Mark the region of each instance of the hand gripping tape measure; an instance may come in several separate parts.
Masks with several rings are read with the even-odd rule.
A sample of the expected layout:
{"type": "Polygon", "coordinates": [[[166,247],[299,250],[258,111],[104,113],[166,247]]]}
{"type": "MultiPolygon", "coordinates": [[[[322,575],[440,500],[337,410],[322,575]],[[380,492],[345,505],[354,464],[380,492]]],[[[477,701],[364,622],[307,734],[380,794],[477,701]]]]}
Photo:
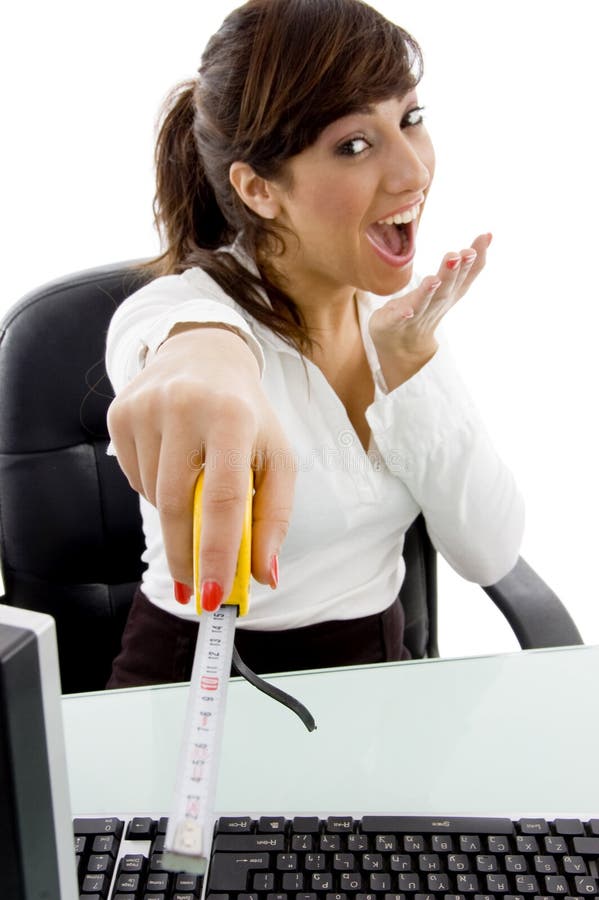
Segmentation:
{"type": "Polygon", "coordinates": [[[164,868],[201,874],[206,870],[212,834],[218,768],[223,731],[227,691],[232,662],[235,669],[256,687],[286,705],[295,712],[310,731],[316,728],[313,717],[299,701],[262,679],[245,666],[234,647],[234,635],[237,617],[248,613],[251,569],[251,546],[253,479],[251,474],[245,503],[243,528],[233,588],[228,598],[214,613],[202,612],[200,601],[201,579],[199,569],[203,476],[203,471],[197,480],[194,495],[193,530],[194,592],[197,612],[201,617],[194,658],[175,786],[175,794],[165,838],[164,868]]]}

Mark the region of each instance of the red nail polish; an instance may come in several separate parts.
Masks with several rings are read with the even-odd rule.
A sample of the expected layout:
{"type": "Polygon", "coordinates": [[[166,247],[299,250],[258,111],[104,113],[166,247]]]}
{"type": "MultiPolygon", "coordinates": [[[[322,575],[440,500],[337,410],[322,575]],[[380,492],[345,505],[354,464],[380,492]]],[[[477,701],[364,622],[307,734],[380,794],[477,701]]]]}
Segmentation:
{"type": "Polygon", "coordinates": [[[278,555],[274,554],[271,561],[270,575],[271,577],[270,584],[271,588],[276,589],[278,585],[279,577],[279,570],[278,555]]]}
{"type": "Polygon", "coordinates": [[[202,584],[201,593],[201,605],[203,610],[207,612],[214,612],[220,605],[223,598],[223,590],[220,584],[214,581],[206,581],[202,584]]]}
{"type": "Polygon", "coordinates": [[[177,581],[174,581],[174,595],[177,602],[184,605],[189,603],[192,593],[192,588],[185,584],[181,583],[177,581]]]}
{"type": "Polygon", "coordinates": [[[452,258],[447,261],[446,265],[448,269],[453,270],[457,269],[459,266],[461,262],[461,257],[456,257],[458,258],[452,258]]]}

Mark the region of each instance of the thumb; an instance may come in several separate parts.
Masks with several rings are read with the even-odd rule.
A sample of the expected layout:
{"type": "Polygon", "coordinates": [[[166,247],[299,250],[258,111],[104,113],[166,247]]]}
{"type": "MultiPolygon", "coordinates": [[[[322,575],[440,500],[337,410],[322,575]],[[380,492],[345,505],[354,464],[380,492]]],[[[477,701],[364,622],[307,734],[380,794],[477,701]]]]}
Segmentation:
{"type": "Polygon", "coordinates": [[[297,467],[296,459],[290,449],[287,448],[268,453],[266,462],[255,471],[255,490],[253,502],[252,547],[252,574],[257,581],[275,588],[278,582],[278,557],[288,530],[292,507],[297,467]]]}

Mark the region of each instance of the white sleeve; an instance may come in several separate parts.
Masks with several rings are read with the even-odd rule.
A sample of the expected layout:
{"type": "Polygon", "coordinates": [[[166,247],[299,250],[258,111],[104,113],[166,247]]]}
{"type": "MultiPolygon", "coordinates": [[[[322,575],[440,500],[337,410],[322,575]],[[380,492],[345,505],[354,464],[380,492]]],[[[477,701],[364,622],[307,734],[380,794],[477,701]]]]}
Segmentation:
{"type": "Polygon", "coordinates": [[[229,325],[237,330],[255,356],[262,374],[264,367],[264,356],[260,345],[245,319],[234,307],[233,301],[224,294],[212,280],[205,276],[206,287],[202,286],[201,278],[194,283],[180,275],[169,275],[158,278],[142,288],[125,300],[117,309],[111,321],[107,335],[106,354],[106,364],[107,372],[116,394],[142,370],[149,353],[155,352],[175,325],[183,322],[216,323],[229,325]]]}
{"type": "Polygon", "coordinates": [[[408,381],[389,393],[384,393],[379,383],[375,389],[375,399],[366,414],[375,441],[390,471],[403,481],[423,513],[433,545],[463,578],[484,585],[493,584],[510,571],[518,557],[524,525],[524,504],[511,473],[500,459],[456,369],[447,347],[442,343],[432,359],[408,381]]]}

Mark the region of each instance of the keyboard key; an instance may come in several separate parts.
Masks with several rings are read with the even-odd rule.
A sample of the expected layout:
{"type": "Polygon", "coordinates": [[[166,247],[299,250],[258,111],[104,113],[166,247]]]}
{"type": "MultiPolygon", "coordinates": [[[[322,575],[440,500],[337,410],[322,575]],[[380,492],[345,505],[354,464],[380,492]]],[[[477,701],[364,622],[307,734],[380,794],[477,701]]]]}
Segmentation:
{"type": "Polygon", "coordinates": [[[311,875],[310,882],[310,887],[312,891],[321,892],[332,892],[333,888],[333,877],[331,872],[316,872],[311,875]]]}
{"type": "Polygon", "coordinates": [[[545,875],[556,874],[559,872],[556,857],[549,855],[537,855],[533,857],[533,861],[535,872],[545,875]]]}
{"type": "Polygon", "coordinates": [[[169,886],[169,874],[165,872],[163,873],[150,872],[146,880],[145,887],[146,891],[155,893],[166,892],[169,886]]]}
{"type": "Polygon", "coordinates": [[[389,852],[394,852],[397,848],[397,839],[395,835],[377,835],[375,839],[375,846],[377,851],[382,853],[389,852]]]}
{"type": "Polygon", "coordinates": [[[511,820],[500,818],[489,818],[457,817],[449,819],[437,819],[425,817],[407,816],[372,816],[368,815],[363,817],[361,829],[364,833],[392,833],[396,834],[413,833],[429,834],[434,833],[456,833],[501,834],[508,835],[514,833],[514,826],[511,820]]]}
{"type": "Polygon", "coordinates": [[[528,874],[516,875],[515,880],[515,886],[518,893],[527,894],[539,894],[540,891],[537,879],[534,875],[528,874]]]}
{"type": "Polygon", "coordinates": [[[107,854],[114,858],[117,856],[120,842],[118,838],[114,835],[97,835],[93,840],[92,849],[92,853],[107,854]]]}
{"type": "Polygon", "coordinates": [[[247,853],[240,852],[234,853],[225,853],[217,852],[213,854],[209,873],[208,888],[209,892],[244,892],[248,890],[249,874],[257,870],[264,870],[268,868],[270,863],[269,854],[247,853]]]}
{"type": "Polygon", "coordinates": [[[292,831],[295,833],[317,834],[320,830],[320,820],[316,817],[295,817],[292,822],[292,831]]]}
{"type": "Polygon", "coordinates": [[[259,833],[284,833],[286,824],[286,821],[284,817],[261,817],[258,821],[258,827],[257,829],[259,833]]]}
{"type": "Polygon", "coordinates": [[[527,872],[528,868],[526,860],[523,855],[506,855],[504,859],[504,863],[506,871],[512,873],[516,873],[527,872]]]}
{"type": "Polygon", "coordinates": [[[519,820],[518,824],[520,832],[524,835],[544,835],[549,834],[549,826],[546,820],[542,818],[523,818],[519,820]]]}
{"type": "Polygon", "coordinates": [[[216,826],[216,834],[247,834],[251,832],[253,823],[250,817],[222,817],[218,819],[216,826]]]}
{"type": "Polygon", "coordinates": [[[107,878],[104,874],[88,874],[83,877],[82,892],[86,894],[92,893],[96,893],[104,897],[109,887],[109,882],[107,878]]]}
{"type": "Polygon", "coordinates": [[[367,854],[362,855],[362,867],[364,871],[373,872],[382,871],[384,866],[382,854],[367,854]]]}
{"type": "Polygon", "coordinates": [[[349,833],[353,831],[354,827],[354,822],[352,817],[328,817],[326,822],[325,829],[328,833],[349,833]]]}
{"type": "Polygon", "coordinates": [[[599,837],[583,837],[575,836],[573,839],[573,846],[575,853],[581,855],[599,857],[599,837]]]}
{"type": "Polygon", "coordinates": [[[114,865],[114,859],[106,854],[92,854],[88,860],[87,869],[89,874],[98,873],[110,874],[112,872],[114,865]]]}
{"type": "Polygon", "coordinates": [[[140,875],[135,873],[123,873],[119,875],[118,874],[115,885],[116,892],[129,893],[135,893],[138,891],[140,884],[140,875]]]}
{"type": "Polygon", "coordinates": [[[126,832],[126,839],[131,840],[139,839],[142,840],[151,840],[155,831],[156,824],[155,821],[147,817],[133,817],[130,822],[126,832]]]}
{"type": "Polygon", "coordinates": [[[519,853],[530,854],[539,853],[539,846],[536,837],[527,835],[517,835],[516,840],[516,848],[519,853]]]}
{"type": "Polygon", "coordinates": [[[340,887],[343,892],[354,893],[362,890],[362,874],[355,872],[343,872],[340,876],[340,887]]]}
{"type": "Polygon", "coordinates": [[[113,834],[119,837],[122,835],[124,825],[123,821],[111,816],[110,818],[78,818],[74,819],[74,835],[88,835],[113,834]]]}
{"type": "Polygon", "coordinates": [[[369,847],[368,837],[366,835],[353,833],[347,835],[347,849],[351,852],[364,852],[368,851],[369,847]]]}
{"type": "Polygon", "coordinates": [[[276,857],[276,861],[275,865],[277,870],[281,872],[288,871],[297,871],[298,867],[298,858],[296,853],[279,853],[276,857]]]}
{"type": "Polygon", "coordinates": [[[587,866],[582,856],[564,856],[562,859],[563,867],[565,874],[580,875],[588,874],[587,866]]]}
{"type": "Polygon", "coordinates": [[[310,851],[314,849],[314,837],[310,834],[293,834],[291,840],[291,849],[294,851],[310,851]]]}
{"type": "Polygon", "coordinates": [[[459,840],[459,848],[462,853],[475,852],[480,852],[482,849],[481,840],[478,835],[460,835],[459,840]]]}
{"type": "Polygon", "coordinates": [[[560,836],[546,836],[544,840],[545,849],[548,854],[564,854],[568,853],[568,847],[565,839],[560,836]]]}
{"type": "Polygon", "coordinates": [[[493,894],[503,894],[508,892],[509,886],[507,875],[503,873],[499,873],[495,874],[486,875],[486,889],[493,894]]]}
{"type": "Polygon", "coordinates": [[[554,828],[557,835],[584,835],[584,828],[581,821],[577,819],[556,819],[554,823],[554,828]]]}
{"type": "Polygon", "coordinates": [[[220,852],[239,852],[243,853],[268,852],[281,852],[285,850],[285,840],[284,835],[276,834],[267,835],[251,834],[242,834],[236,835],[235,834],[217,834],[214,839],[213,846],[214,850],[220,852]]]}
{"type": "Polygon", "coordinates": [[[368,886],[370,891],[379,893],[382,892],[387,892],[391,890],[391,876],[387,873],[370,873],[368,886]]]}
{"type": "Polygon", "coordinates": [[[431,847],[433,851],[437,853],[452,852],[454,849],[454,845],[453,838],[449,835],[441,834],[443,835],[434,834],[431,839],[431,847]]]}
{"type": "Polygon", "coordinates": [[[551,876],[545,876],[545,884],[547,893],[553,895],[565,895],[569,894],[569,888],[567,879],[562,876],[551,876]]]}
{"type": "Polygon", "coordinates": [[[409,853],[415,853],[424,852],[427,848],[427,844],[422,835],[416,835],[408,834],[403,837],[403,849],[409,853]]]}
{"type": "Polygon", "coordinates": [[[507,836],[503,834],[491,834],[488,838],[488,849],[490,853],[501,854],[509,853],[511,850],[511,844],[507,836]]]}
{"type": "Polygon", "coordinates": [[[304,874],[300,872],[287,872],[283,874],[281,881],[282,891],[295,893],[304,890],[304,874]]]}
{"type": "Polygon", "coordinates": [[[594,877],[582,875],[580,876],[575,876],[576,893],[580,896],[592,896],[598,893],[597,881],[594,877]]]}
{"type": "Polygon", "coordinates": [[[398,885],[400,892],[413,892],[421,890],[421,881],[419,875],[412,873],[400,873],[398,876],[398,885]]]}
{"type": "Polygon", "coordinates": [[[179,892],[199,893],[202,885],[202,877],[200,876],[186,873],[176,874],[174,889],[179,892]]]}
{"type": "Polygon", "coordinates": [[[265,873],[258,873],[253,876],[252,883],[252,887],[253,891],[265,892],[274,890],[275,879],[274,878],[274,873],[270,872],[265,873]]]}
{"type": "Polygon", "coordinates": [[[323,834],[320,836],[319,849],[323,852],[335,852],[341,850],[341,839],[339,834],[323,834]]]}
{"type": "Polygon", "coordinates": [[[119,872],[132,873],[141,873],[145,867],[146,857],[142,854],[128,854],[123,856],[119,864],[119,872]]]}

